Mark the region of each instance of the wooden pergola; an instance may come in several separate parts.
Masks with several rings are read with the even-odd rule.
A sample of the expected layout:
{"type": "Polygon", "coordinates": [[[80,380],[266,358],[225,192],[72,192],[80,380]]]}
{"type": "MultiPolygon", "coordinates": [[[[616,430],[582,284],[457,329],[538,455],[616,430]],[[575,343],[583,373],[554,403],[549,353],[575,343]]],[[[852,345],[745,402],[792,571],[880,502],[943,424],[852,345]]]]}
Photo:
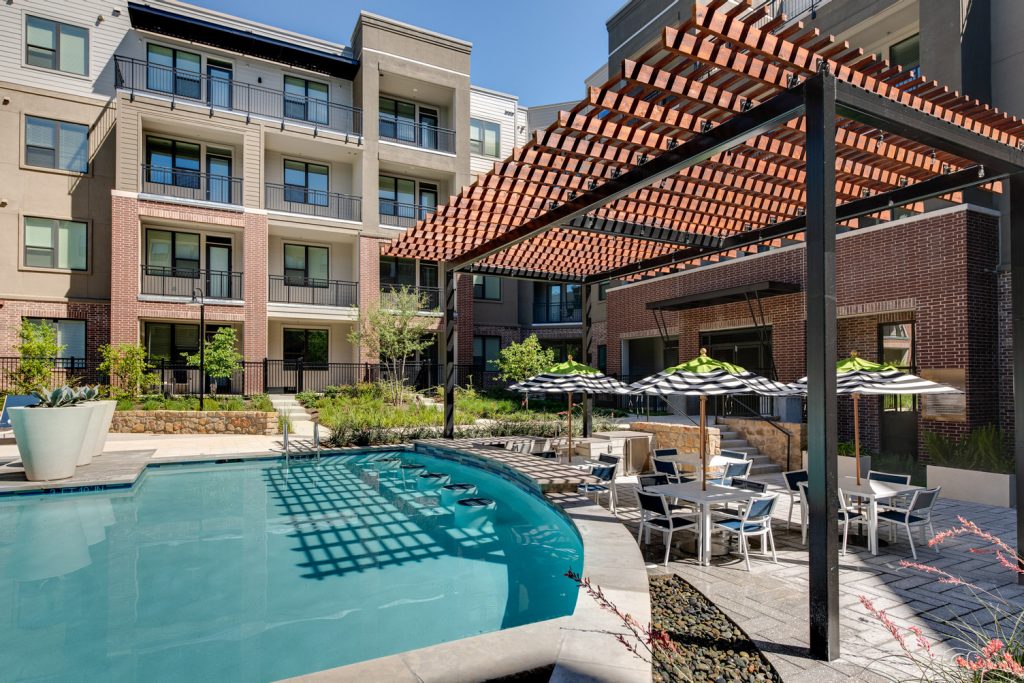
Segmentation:
{"type": "MultiPolygon", "coordinates": [[[[967,188],[1009,193],[1011,208],[1011,271],[1024,272],[1024,192],[1024,122],[803,25],[723,0],[710,0],[678,27],[665,27],[660,42],[634,60],[624,60],[622,73],[595,89],[558,120],[383,250],[388,255],[442,262],[445,309],[445,435],[454,435],[455,273],[478,273],[584,284],[650,278],[803,241],[806,245],[808,420],[810,539],[810,642],[813,655],[830,660],[838,656],[838,557],[835,501],[837,496],[835,238],[837,226],[856,230],[858,217],[879,216],[897,206],[922,212],[924,200],[940,198],[958,203],[967,188]]],[[[1012,279],[1015,385],[1024,385],[1024,276],[1012,279]]],[[[583,357],[590,358],[591,289],[583,286],[583,357]]],[[[1015,430],[1018,471],[1024,473],[1024,430],[1015,430]]],[[[1018,506],[1018,547],[1024,547],[1024,506],[1018,506]]],[[[1024,424],[1024,401],[1015,403],[1016,424],[1024,424]]],[[[1024,477],[1017,477],[1018,499],[1024,499],[1024,477]]],[[[589,402],[585,402],[585,429],[589,430],[589,402]]]]}

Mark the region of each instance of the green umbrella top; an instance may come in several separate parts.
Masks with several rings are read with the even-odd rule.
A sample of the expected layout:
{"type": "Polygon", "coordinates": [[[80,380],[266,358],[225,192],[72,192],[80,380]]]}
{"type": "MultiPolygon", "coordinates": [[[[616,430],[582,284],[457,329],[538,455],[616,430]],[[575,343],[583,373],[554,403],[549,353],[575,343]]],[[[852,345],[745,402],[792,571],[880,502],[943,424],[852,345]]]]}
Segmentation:
{"type": "Polygon", "coordinates": [[[895,370],[899,369],[889,363],[883,364],[870,361],[860,357],[856,351],[851,351],[848,357],[837,362],[836,366],[836,370],[839,374],[858,371],[867,372],[881,372],[895,370]]]}
{"type": "Polygon", "coordinates": [[[733,375],[742,375],[747,374],[746,370],[738,365],[714,359],[707,355],[707,350],[702,348],[699,356],[691,360],[676,366],[670,367],[663,371],[664,375],[679,372],[688,372],[696,374],[705,374],[719,371],[723,371],[733,375]]]}
{"type": "Polygon", "coordinates": [[[547,369],[544,374],[566,375],[579,374],[600,374],[599,370],[581,363],[574,361],[570,356],[568,360],[556,364],[547,369]]]}

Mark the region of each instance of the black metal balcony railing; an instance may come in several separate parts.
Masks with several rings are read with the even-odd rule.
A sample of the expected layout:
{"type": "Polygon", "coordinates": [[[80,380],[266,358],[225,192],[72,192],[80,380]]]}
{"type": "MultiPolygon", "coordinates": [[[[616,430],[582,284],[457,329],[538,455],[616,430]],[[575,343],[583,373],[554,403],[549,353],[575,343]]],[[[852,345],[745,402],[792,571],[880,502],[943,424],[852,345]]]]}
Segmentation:
{"type": "Polygon", "coordinates": [[[382,300],[386,303],[388,294],[399,291],[405,288],[410,292],[422,295],[425,303],[423,310],[428,311],[435,311],[440,309],[440,289],[436,287],[430,287],[406,285],[395,283],[381,283],[382,300]]]}
{"type": "Polygon", "coordinates": [[[436,210],[435,206],[401,203],[393,200],[379,199],[379,206],[380,224],[395,227],[412,227],[418,221],[424,219],[436,210]]]}
{"type": "Polygon", "coordinates": [[[566,303],[556,303],[534,302],[534,323],[544,324],[551,323],[576,323],[581,322],[581,305],[572,302],[566,303]]]}
{"type": "Polygon", "coordinates": [[[191,297],[196,288],[200,288],[206,299],[225,299],[238,300],[242,299],[242,283],[243,273],[238,272],[142,265],[141,293],[147,295],[156,295],[178,297],[191,297]]]}
{"type": "Polygon", "coordinates": [[[379,117],[379,137],[384,140],[421,147],[425,149],[450,153],[455,153],[455,131],[382,113],[379,117]]]}
{"type": "Polygon", "coordinates": [[[152,64],[144,60],[115,55],[115,82],[117,88],[133,92],[147,92],[218,108],[279,120],[295,121],[338,132],[358,135],[362,135],[362,113],[359,108],[240,82],[230,79],[213,77],[192,71],[152,64]]]}
{"type": "Polygon", "coordinates": [[[324,217],[357,221],[361,220],[361,198],[337,193],[310,189],[299,186],[265,183],[265,209],[324,217]]]}
{"type": "Polygon", "coordinates": [[[358,284],[354,282],[271,275],[269,279],[269,289],[268,300],[273,303],[284,303],[317,306],[354,307],[358,305],[358,284]]]}
{"type": "Polygon", "coordinates": [[[242,196],[242,178],[147,164],[141,164],[142,193],[146,193],[183,199],[207,201],[235,205],[241,204],[242,196]]]}

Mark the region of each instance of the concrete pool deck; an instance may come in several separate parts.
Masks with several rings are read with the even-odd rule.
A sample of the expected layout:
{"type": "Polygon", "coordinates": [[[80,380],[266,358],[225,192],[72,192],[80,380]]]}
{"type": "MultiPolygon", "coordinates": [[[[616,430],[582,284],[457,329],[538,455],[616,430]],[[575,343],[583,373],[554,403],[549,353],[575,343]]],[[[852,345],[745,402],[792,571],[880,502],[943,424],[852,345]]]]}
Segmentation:
{"type": "MultiPolygon", "coordinates": [[[[636,656],[616,640],[616,633],[630,637],[620,620],[580,590],[573,615],[466,638],[333,669],[307,674],[291,680],[308,681],[471,682],[517,676],[529,672],[552,672],[550,680],[638,683],[651,681],[651,664],[636,656]]],[[[527,482],[565,512],[579,531],[584,547],[583,576],[590,579],[621,611],[630,614],[641,624],[649,623],[651,616],[647,572],[643,557],[629,530],[610,511],[575,493],[578,484],[592,479],[584,471],[530,455],[479,444],[477,439],[455,440],[429,440],[420,443],[436,456],[446,450],[467,453],[493,462],[495,470],[512,469],[520,482],[527,482]]],[[[111,434],[103,454],[68,479],[49,482],[26,482],[14,439],[0,441],[0,495],[86,491],[98,487],[131,487],[147,466],[178,463],[280,458],[284,448],[280,437],[225,435],[145,435],[111,434]]],[[[292,453],[310,452],[314,447],[308,439],[291,439],[292,453]]]]}

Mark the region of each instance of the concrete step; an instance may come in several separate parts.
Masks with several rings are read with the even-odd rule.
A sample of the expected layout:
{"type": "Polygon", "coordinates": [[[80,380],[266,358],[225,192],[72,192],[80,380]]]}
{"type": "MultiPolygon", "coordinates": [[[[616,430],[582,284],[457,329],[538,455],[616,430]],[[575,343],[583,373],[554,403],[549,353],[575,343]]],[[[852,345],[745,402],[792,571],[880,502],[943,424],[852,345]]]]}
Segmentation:
{"type": "Polygon", "coordinates": [[[720,429],[719,434],[721,440],[729,440],[738,439],[742,438],[738,432],[732,431],[728,431],[720,429]]]}
{"type": "Polygon", "coordinates": [[[757,447],[747,445],[741,446],[731,447],[723,445],[721,448],[750,455],[756,455],[760,453],[757,447]]]}
{"type": "Polygon", "coordinates": [[[749,446],[748,442],[744,439],[734,437],[732,438],[725,438],[723,437],[720,442],[721,448],[733,450],[741,450],[749,446]]]}
{"type": "Polygon", "coordinates": [[[777,474],[783,471],[781,466],[774,464],[756,464],[751,467],[750,475],[758,475],[777,474]]]}

